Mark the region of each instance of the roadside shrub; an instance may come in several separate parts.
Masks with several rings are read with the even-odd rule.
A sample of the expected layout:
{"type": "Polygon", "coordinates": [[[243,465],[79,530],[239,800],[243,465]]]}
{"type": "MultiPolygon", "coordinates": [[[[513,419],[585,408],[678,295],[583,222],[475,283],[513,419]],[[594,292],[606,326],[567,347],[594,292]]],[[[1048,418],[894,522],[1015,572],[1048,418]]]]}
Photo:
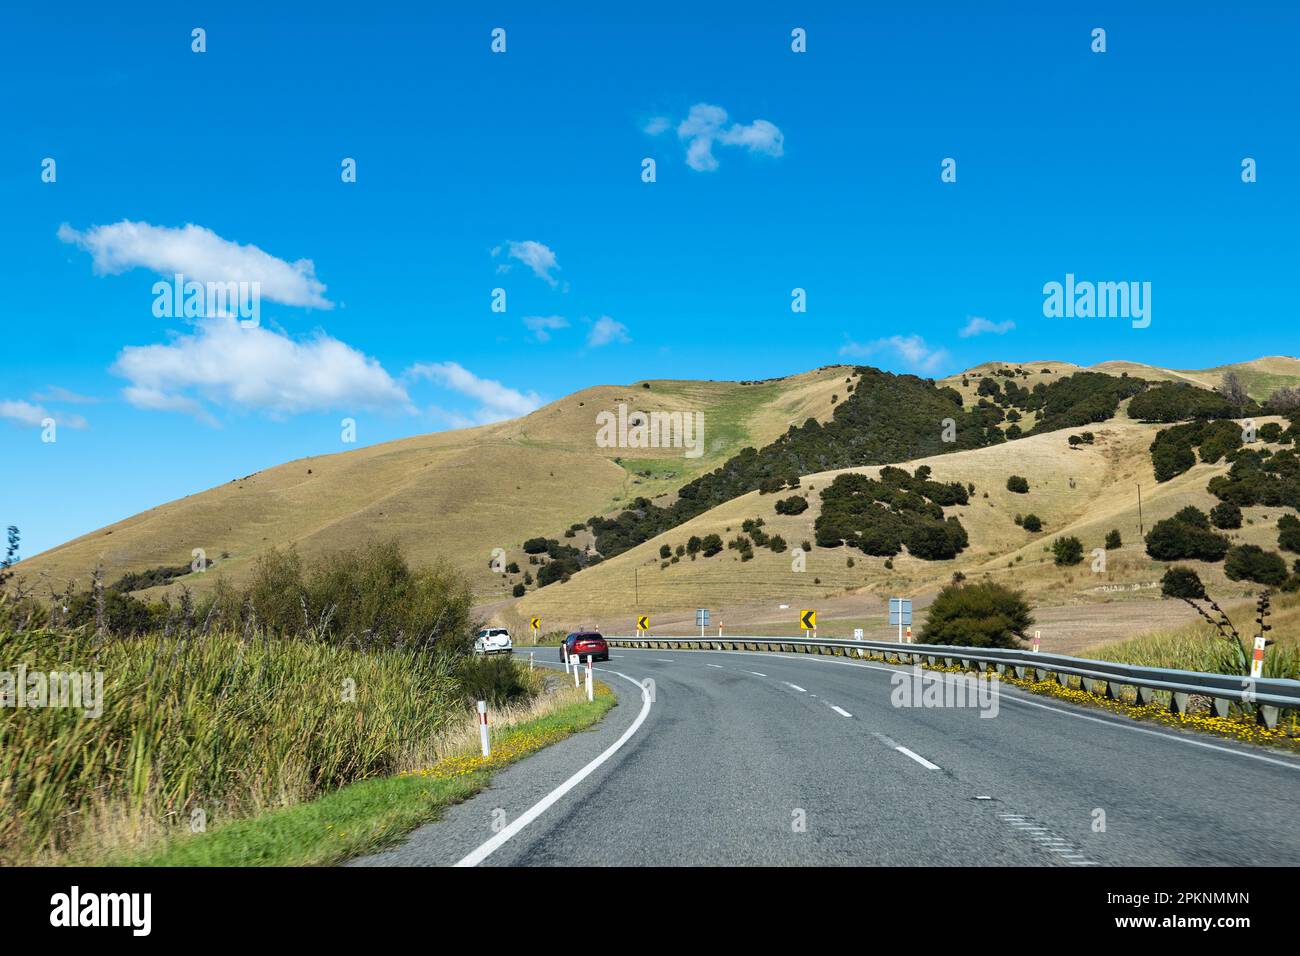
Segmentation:
{"type": "Polygon", "coordinates": [[[1060,537],[1054,540],[1051,547],[1055,563],[1059,566],[1068,566],[1075,565],[1081,562],[1083,558],[1083,547],[1080,539],[1074,536],[1060,537]]]}
{"type": "Polygon", "coordinates": [[[923,643],[973,647],[1020,647],[1033,621],[1031,610],[1022,593],[993,582],[976,583],[957,582],[944,587],[931,605],[921,637],[923,643]]]}
{"type": "Polygon", "coordinates": [[[512,596],[516,598],[523,597],[526,593],[526,586],[522,583],[516,583],[512,589],[512,596]]]}
{"type": "Polygon", "coordinates": [[[778,553],[784,552],[787,548],[787,544],[783,537],[779,535],[773,535],[769,540],[768,545],[771,551],[778,553]]]}
{"type": "Polygon", "coordinates": [[[523,550],[528,554],[538,554],[546,552],[548,548],[548,542],[546,538],[540,537],[527,539],[523,544],[523,550]]]}
{"type": "Polygon", "coordinates": [[[1021,522],[1023,528],[1032,533],[1039,533],[1042,529],[1042,520],[1035,514],[1031,513],[1024,516],[1021,522]]]}
{"type": "Polygon", "coordinates": [[[1278,553],[1266,551],[1256,545],[1242,545],[1232,548],[1227,554],[1224,567],[1226,576],[1232,580],[1245,580],[1265,585],[1281,585],[1288,576],[1285,562],[1278,553]]]}
{"type": "Polygon", "coordinates": [[[1242,513],[1240,508],[1232,502],[1222,502],[1210,509],[1209,516],[1210,520],[1214,527],[1221,529],[1239,529],[1242,525],[1242,513]]]}
{"type": "Polygon", "coordinates": [[[1013,475],[1008,478],[1006,486],[1008,491],[1021,494],[1028,493],[1029,489],[1029,483],[1025,477],[1013,475]]]}
{"type": "Polygon", "coordinates": [[[1119,529],[1113,529],[1105,535],[1104,545],[1106,550],[1113,550],[1122,547],[1122,538],[1119,529]]]}
{"type": "Polygon", "coordinates": [[[721,538],[718,534],[714,533],[705,536],[702,541],[702,552],[704,557],[711,557],[719,553],[723,550],[723,543],[721,538]]]}
{"type": "Polygon", "coordinates": [[[496,708],[530,699],[534,694],[534,688],[525,678],[525,673],[509,655],[476,655],[463,658],[459,663],[456,673],[466,703],[472,706],[479,700],[486,700],[491,708],[496,708]]]}
{"type": "Polygon", "coordinates": [[[672,554],[672,550],[671,546],[667,544],[662,544],[659,549],[659,554],[660,558],[665,559],[669,558],[672,554]]]}

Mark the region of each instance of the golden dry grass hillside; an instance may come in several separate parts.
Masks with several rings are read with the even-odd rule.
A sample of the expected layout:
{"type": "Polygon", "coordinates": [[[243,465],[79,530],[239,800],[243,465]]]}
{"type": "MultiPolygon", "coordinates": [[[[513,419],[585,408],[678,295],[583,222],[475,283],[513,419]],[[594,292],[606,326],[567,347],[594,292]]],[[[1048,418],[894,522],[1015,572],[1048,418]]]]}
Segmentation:
{"type": "MultiPolygon", "coordinates": [[[[775,514],[774,502],[790,493],[743,495],[614,558],[519,600],[520,615],[540,614],[550,628],[599,622],[615,633],[626,633],[633,612],[648,613],[654,620],[685,622],[694,607],[707,607],[741,622],[782,619],[788,627],[761,633],[791,633],[798,607],[831,609],[842,630],[880,616],[887,596],[913,597],[920,607],[959,570],[969,578],[987,577],[1025,590],[1034,604],[1053,608],[1156,600],[1164,565],[1146,556],[1141,531],[1190,503],[1206,510],[1218,502],[1205,489],[1210,478],[1227,470],[1228,464],[1199,464],[1168,483],[1155,483],[1148,448],[1160,426],[1117,420],[1092,427],[1096,444],[1072,449],[1067,440],[1077,429],[1047,433],[996,446],[898,463],[909,471],[928,464],[935,480],[975,484],[969,505],[944,509],[959,518],[969,534],[970,547],[952,561],[925,561],[902,554],[887,562],[848,548],[811,548],[803,572],[793,570],[792,555],[755,546],[753,560],[745,561],[731,548],[711,558],[661,560],[661,545],[674,550],[692,535],[720,534],[725,542],[740,534],[745,519],[763,518],[765,533],[782,536],[791,548],[814,542],[813,524],[820,511],[820,493],[840,471],[803,476],[799,493],[807,496],[809,508],[795,517],[775,514]],[[1080,537],[1088,554],[1083,565],[1056,567],[1049,549],[1054,538],[1066,534],[1080,537]],[[1105,570],[1092,571],[1092,549],[1102,549],[1106,533],[1118,528],[1124,545],[1105,553],[1105,570]],[[1042,532],[1031,534],[1015,523],[1015,516],[1031,513],[1043,519],[1042,532]],[[1011,493],[1005,484],[1012,473],[1028,478],[1028,494],[1011,493]]],[[[1228,533],[1234,542],[1275,548],[1278,508],[1245,508],[1243,529],[1228,533]]],[[[1251,586],[1226,580],[1222,564],[1195,563],[1210,590],[1226,600],[1251,594],[1251,586]]],[[[1148,626],[1184,620],[1182,605],[1164,601],[1163,610],[1142,607],[1148,626]]],[[[879,467],[847,470],[876,475],[879,467]]]]}
{"type": "Polygon", "coordinates": [[[272,546],[294,546],[306,557],[378,538],[395,538],[416,566],[444,558],[465,570],[484,598],[497,597],[505,585],[488,570],[493,547],[515,556],[522,541],[533,536],[556,536],[572,524],[619,508],[638,496],[665,496],[704,471],[711,470],[747,445],[762,446],[807,417],[828,420],[836,397],[842,400],[851,367],[833,366],[789,377],[759,382],[654,381],[586,388],[518,419],[474,428],[429,434],[336,454],[300,459],[152,508],[23,561],[15,570],[42,593],[76,578],[84,588],[98,563],[108,584],[127,572],[190,564],[193,549],[202,548],[214,567],[176,580],[202,592],[222,573],[237,581],[249,574],[259,553],[272,546]],[[686,458],[680,448],[644,449],[631,460],[624,449],[596,447],[596,414],[624,403],[639,411],[700,411],[704,417],[704,454],[686,458]]]}
{"type": "Polygon", "coordinates": [[[1060,361],[1004,362],[995,361],[983,363],[942,380],[940,384],[956,388],[967,402],[974,401],[980,377],[995,376],[1001,370],[1023,370],[1028,377],[1017,376],[1016,383],[1031,389],[1038,383],[1047,383],[1081,370],[1101,372],[1112,375],[1127,375],[1152,381],[1183,382],[1212,389],[1221,382],[1224,374],[1231,371],[1237,374],[1252,398],[1262,401],[1279,388],[1300,386],[1300,358],[1288,356],[1267,356],[1253,360],[1201,370],[1174,370],[1128,361],[1114,360],[1083,367],[1060,361]]]}

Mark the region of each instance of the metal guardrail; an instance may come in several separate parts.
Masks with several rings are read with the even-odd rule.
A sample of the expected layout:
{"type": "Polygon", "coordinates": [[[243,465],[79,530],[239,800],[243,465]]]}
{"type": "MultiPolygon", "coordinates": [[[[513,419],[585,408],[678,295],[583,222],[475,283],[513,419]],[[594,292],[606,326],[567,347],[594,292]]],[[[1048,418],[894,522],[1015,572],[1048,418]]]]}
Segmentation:
{"type": "Polygon", "coordinates": [[[1257,705],[1258,718],[1270,728],[1276,725],[1280,710],[1300,710],[1300,680],[1250,677],[1140,666],[1061,655],[1000,648],[975,648],[863,640],[820,639],[740,635],[731,637],[606,637],[609,645],[648,648],[769,651],[895,659],[918,664],[925,662],[985,671],[991,664],[1000,675],[1009,668],[1022,680],[1030,671],[1053,674],[1063,686],[1071,675],[1079,677],[1086,690],[1119,700],[1121,687],[1134,686],[1140,704],[1153,703],[1155,691],[1169,692],[1171,710],[1186,714],[1191,694],[1209,697],[1216,716],[1228,716],[1229,704],[1257,705]]]}

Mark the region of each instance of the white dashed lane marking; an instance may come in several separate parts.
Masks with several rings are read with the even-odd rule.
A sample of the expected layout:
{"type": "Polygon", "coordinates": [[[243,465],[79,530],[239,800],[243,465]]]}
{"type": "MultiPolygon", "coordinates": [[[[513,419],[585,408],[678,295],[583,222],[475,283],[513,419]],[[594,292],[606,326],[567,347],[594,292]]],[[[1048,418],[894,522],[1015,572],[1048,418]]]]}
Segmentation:
{"type": "Polygon", "coordinates": [[[1057,855],[1067,863],[1074,866],[1096,866],[1100,864],[1086,858],[1075,846],[1052,833],[1049,829],[1022,815],[1013,813],[1001,813],[997,815],[1013,829],[1030,836],[1033,841],[1046,850],[1057,855]]]}

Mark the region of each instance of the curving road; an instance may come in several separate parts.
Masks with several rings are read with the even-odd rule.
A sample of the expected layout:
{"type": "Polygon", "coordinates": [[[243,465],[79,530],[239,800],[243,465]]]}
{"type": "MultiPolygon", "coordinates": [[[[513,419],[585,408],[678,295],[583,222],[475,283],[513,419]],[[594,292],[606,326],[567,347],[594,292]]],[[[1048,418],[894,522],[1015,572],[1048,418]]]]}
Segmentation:
{"type": "MultiPolygon", "coordinates": [[[[401,847],[355,861],[353,865],[876,865],[1219,866],[1300,864],[1300,821],[1293,809],[1300,786],[1300,760],[1262,749],[1152,727],[1003,687],[995,717],[981,717],[977,708],[893,706],[892,675],[911,669],[873,662],[762,653],[615,649],[599,675],[619,694],[620,703],[595,731],[579,734],[495,775],[492,787],[411,835],[401,847]],[[646,706],[638,680],[654,680],[654,703],[646,706]]],[[[537,649],[538,662],[557,667],[554,648],[537,649]]]]}

